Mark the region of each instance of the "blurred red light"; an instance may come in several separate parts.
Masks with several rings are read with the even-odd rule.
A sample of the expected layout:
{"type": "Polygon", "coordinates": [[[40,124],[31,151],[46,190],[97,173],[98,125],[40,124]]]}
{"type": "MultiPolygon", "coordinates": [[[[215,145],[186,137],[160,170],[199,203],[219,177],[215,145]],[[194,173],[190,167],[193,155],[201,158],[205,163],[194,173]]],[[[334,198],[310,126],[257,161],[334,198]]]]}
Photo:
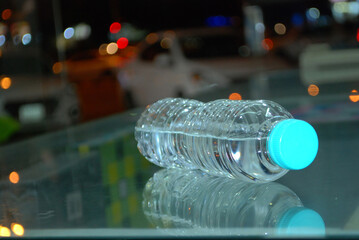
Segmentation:
{"type": "Polygon", "coordinates": [[[3,19],[3,20],[7,20],[11,17],[12,13],[13,12],[9,9],[4,9],[6,10],[3,10],[1,15],[3,19]]]}
{"type": "Polygon", "coordinates": [[[129,42],[127,38],[123,37],[121,39],[120,37],[117,41],[117,45],[119,49],[123,49],[127,47],[128,46],[128,42],[129,42]]]}
{"type": "Polygon", "coordinates": [[[114,34],[119,32],[121,28],[121,24],[117,22],[115,22],[111,24],[110,27],[110,32],[114,34]]]}
{"type": "Polygon", "coordinates": [[[262,43],[262,47],[267,50],[269,50],[273,49],[274,45],[272,40],[268,38],[267,38],[263,40],[262,43]]]}
{"type": "Polygon", "coordinates": [[[356,38],[359,43],[359,29],[358,27],[357,32],[356,38]]]}

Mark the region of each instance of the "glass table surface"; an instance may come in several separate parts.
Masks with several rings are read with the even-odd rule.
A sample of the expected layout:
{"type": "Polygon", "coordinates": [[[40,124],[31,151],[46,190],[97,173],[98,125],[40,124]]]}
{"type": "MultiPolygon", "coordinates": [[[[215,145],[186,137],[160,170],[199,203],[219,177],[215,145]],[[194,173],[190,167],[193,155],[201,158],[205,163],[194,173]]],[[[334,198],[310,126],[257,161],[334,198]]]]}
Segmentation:
{"type": "Polygon", "coordinates": [[[180,237],[193,238],[290,237],[359,237],[359,163],[358,158],[359,136],[359,103],[349,101],[348,94],[336,86],[328,86],[339,91],[325,91],[325,87],[321,88],[322,93],[315,97],[309,96],[295,79],[298,73],[291,71],[277,75],[268,80],[259,79],[235,84],[229,89],[217,89],[216,94],[205,94],[196,98],[206,101],[227,96],[228,91],[240,90],[247,99],[264,98],[276,101],[288,109],[295,117],[310,122],[317,131],[319,139],[319,152],[313,164],[304,170],[292,171],[273,183],[251,184],[234,179],[215,177],[195,172],[161,169],[147,161],[138,151],[134,137],[134,126],[143,109],[137,109],[103,119],[83,124],[9,145],[0,148],[0,235],[4,237],[45,238],[117,239],[130,238],[173,238],[180,237]],[[310,217],[305,221],[308,228],[303,232],[295,225],[283,222],[281,213],[294,209],[305,209],[316,213],[317,220],[311,229],[310,217]],[[290,78],[292,82],[285,85],[287,92],[277,88],[290,78]],[[261,92],[262,84],[269,84],[271,91],[261,92]],[[190,194],[183,192],[183,185],[190,189],[190,194]]]}

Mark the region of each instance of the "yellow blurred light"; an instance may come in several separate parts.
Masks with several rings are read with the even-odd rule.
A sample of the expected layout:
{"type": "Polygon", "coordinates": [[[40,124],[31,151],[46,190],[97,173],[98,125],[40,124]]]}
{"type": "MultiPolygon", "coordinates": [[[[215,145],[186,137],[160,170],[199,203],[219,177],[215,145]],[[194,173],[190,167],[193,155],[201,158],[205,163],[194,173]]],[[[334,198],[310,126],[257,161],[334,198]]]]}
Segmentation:
{"type": "Polygon", "coordinates": [[[162,48],[167,49],[171,47],[172,43],[172,39],[166,37],[161,40],[160,44],[162,48]]]}
{"type": "Polygon", "coordinates": [[[58,74],[62,72],[63,68],[63,64],[61,62],[57,62],[53,64],[52,69],[54,74],[58,74]]]}
{"type": "Polygon", "coordinates": [[[308,94],[311,96],[317,96],[319,93],[319,87],[313,84],[311,84],[310,86],[309,84],[308,90],[308,94]]]}
{"type": "Polygon", "coordinates": [[[242,100],[242,96],[238,93],[232,93],[229,95],[229,99],[232,100],[242,100]]]}
{"type": "Polygon", "coordinates": [[[1,88],[6,89],[10,88],[12,83],[11,78],[7,77],[3,77],[1,80],[0,84],[1,88]]]}
{"type": "Polygon", "coordinates": [[[106,48],[107,53],[111,55],[115,54],[118,50],[118,47],[116,43],[112,42],[113,43],[109,43],[106,48]]]}
{"type": "Polygon", "coordinates": [[[280,35],[284,35],[286,32],[286,27],[285,25],[281,23],[277,23],[276,25],[275,23],[274,29],[276,33],[280,35]]]}
{"type": "Polygon", "coordinates": [[[1,226],[0,227],[0,236],[3,237],[9,237],[11,236],[11,232],[9,228],[1,226]]]}
{"type": "Polygon", "coordinates": [[[13,223],[12,225],[11,223],[11,229],[15,235],[22,236],[23,236],[25,231],[23,226],[17,223],[13,223]]]}
{"type": "Polygon", "coordinates": [[[14,171],[15,172],[11,172],[9,176],[9,179],[11,183],[16,184],[19,182],[20,178],[18,173],[14,171]]]}
{"type": "Polygon", "coordinates": [[[153,44],[158,41],[159,37],[158,38],[158,34],[154,33],[151,33],[147,35],[145,39],[145,41],[149,44],[153,44]]]}
{"type": "Polygon", "coordinates": [[[351,92],[350,96],[349,94],[349,99],[353,102],[358,102],[359,100],[359,95],[357,90],[353,89],[351,92]]]}
{"type": "Polygon", "coordinates": [[[107,48],[108,44],[101,44],[99,48],[99,54],[102,55],[106,55],[107,53],[107,48]]]}

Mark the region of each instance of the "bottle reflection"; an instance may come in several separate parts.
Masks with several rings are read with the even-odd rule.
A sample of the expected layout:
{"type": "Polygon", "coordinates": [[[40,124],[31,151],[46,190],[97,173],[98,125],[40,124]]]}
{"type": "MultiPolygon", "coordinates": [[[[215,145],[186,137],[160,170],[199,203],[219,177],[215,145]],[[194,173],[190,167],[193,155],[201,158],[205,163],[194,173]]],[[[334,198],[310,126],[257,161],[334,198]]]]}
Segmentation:
{"type": "Polygon", "coordinates": [[[146,216],[151,223],[160,228],[179,228],[210,229],[214,231],[222,229],[236,229],[237,234],[241,229],[245,230],[252,229],[255,235],[269,234],[280,235],[325,235],[325,225],[320,215],[313,210],[304,207],[301,201],[295,193],[283,185],[276,183],[257,184],[245,182],[234,179],[211,176],[199,171],[189,171],[178,169],[165,169],[158,172],[147,182],[143,194],[143,209],[146,216]]]}

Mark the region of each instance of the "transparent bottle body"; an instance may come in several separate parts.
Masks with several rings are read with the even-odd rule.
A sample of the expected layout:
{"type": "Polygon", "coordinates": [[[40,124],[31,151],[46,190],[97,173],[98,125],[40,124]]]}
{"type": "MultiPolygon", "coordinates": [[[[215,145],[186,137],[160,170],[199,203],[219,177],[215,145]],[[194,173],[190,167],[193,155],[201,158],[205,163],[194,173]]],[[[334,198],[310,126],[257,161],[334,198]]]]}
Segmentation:
{"type": "Polygon", "coordinates": [[[197,170],[187,171],[175,169],[166,169],[158,172],[147,182],[143,194],[143,209],[146,216],[151,223],[160,228],[207,228],[211,229],[216,228],[251,228],[271,230],[275,233],[279,223],[284,214],[290,209],[303,207],[302,203],[295,193],[283,185],[276,183],[255,184],[243,181],[215,176],[204,173],[197,170]]]}
{"type": "Polygon", "coordinates": [[[157,165],[169,168],[178,167],[190,169],[198,169],[214,175],[219,175],[260,182],[272,181],[279,178],[288,171],[280,167],[271,160],[266,146],[269,132],[277,123],[283,120],[293,118],[283,107],[271,101],[262,100],[254,101],[243,101],[219,100],[207,103],[203,103],[198,101],[178,98],[167,98],[159,101],[148,107],[142,114],[135,127],[135,137],[138,142],[138,147],[140,151],[148,160],[157,165]]]}

